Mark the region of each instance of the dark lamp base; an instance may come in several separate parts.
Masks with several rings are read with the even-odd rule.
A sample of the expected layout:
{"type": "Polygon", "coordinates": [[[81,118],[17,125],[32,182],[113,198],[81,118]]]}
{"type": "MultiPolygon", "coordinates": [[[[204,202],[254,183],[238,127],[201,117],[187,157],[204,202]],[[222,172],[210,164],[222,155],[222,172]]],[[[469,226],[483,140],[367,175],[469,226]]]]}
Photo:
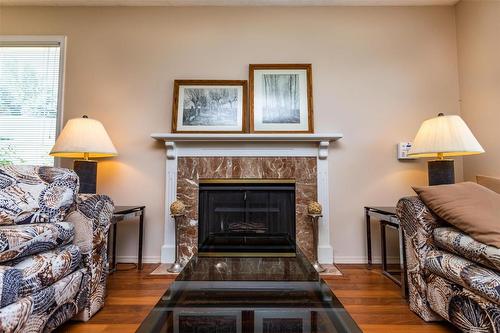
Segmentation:
{"type": "Polygon", "coordinates": [[[97,165],[97,161],[81,160],[74,160],[74,170],[79,178],[79,185],[80,183],[79,193],[90,194],[96,194],[97,165]]]}
{"type": "Polygon", "coordinates": [[[454,164],[454,160],[434,160],[428,162],[428,169],[429,185],[431,186],[436,185],[453,184],[455,183],[454,164]]]}

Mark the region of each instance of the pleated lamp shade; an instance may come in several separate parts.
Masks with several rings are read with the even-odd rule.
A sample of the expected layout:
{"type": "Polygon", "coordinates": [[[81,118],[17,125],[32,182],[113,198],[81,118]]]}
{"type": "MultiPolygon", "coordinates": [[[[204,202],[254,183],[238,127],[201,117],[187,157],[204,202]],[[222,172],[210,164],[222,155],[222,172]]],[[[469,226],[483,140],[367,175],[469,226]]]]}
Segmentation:
{"type": "Polygon", "coordinates": [[[460,116],[456,115],[449,115],[445,116],[441,114],[439,116],[425,121],[422,124],[413,142],[413,144],[408,156],[415,157],[436,157],[440,158],[458,156],[471,155],[484,153],[484,150],[460,116]]]}
{"type": "Polygon", "coordinates": [[[113,144],[102,123],[94,119],[84,117],[80,118],[70,119],[65,126],[56,141],[50,153],[52,156],[68,158],[74,158],[78,159],[83,158],[97,158],[114,156],[118,155],[117,151],[113,144]]]}

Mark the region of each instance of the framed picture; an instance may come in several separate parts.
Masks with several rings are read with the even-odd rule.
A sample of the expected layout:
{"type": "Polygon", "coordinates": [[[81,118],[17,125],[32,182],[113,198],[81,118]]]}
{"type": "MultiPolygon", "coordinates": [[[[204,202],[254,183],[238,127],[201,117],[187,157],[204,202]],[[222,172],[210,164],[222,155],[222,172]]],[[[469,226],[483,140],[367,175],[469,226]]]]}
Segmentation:
{"type": "Polygon", "coordinates": [[[245,133],[247,125],[247,81],[225,80],[174,80],[174,87],[173,105],[172,122],[172,133],[245,133]]]}
{"type": "Polygon", "coordinates": [[[313,122],[312,77],[311,64],[250,64],[249,69],[250,97],[250,131],[268,133],[286,132],[291,133],[314,133],[313,122]]]}

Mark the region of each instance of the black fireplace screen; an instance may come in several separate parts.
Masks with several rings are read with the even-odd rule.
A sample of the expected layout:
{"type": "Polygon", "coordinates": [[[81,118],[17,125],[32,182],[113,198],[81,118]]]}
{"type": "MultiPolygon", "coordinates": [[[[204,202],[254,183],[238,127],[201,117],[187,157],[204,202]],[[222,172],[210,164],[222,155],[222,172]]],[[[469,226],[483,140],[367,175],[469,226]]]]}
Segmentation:
{"type": "Polygon", "coordinates": [[[199,194],[199,223],[198,242],[200,255],[220,254],[237,256],[262,255],[278,256],[285,255],[294,255],[295,251],[295,184],[291,182],[236,183],[207,181],[207,182],[200,181],[199,194]]]}

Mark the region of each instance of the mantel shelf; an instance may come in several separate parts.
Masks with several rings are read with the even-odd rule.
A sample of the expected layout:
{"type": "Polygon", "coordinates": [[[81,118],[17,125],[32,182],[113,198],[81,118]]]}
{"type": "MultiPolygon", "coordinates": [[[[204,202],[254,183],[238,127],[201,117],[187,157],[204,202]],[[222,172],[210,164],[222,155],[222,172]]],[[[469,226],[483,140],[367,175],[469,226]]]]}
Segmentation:
{"type": "Polygon", "coordinates": [[[202,134],[180,133],[154,133],[150,136],[157,140],[168,142],[248,142],[326,142],[336,141],[342,138],[344,136],[339,133],[291,134],[257,134],[253,133],[237,134],[202,134]]]}

